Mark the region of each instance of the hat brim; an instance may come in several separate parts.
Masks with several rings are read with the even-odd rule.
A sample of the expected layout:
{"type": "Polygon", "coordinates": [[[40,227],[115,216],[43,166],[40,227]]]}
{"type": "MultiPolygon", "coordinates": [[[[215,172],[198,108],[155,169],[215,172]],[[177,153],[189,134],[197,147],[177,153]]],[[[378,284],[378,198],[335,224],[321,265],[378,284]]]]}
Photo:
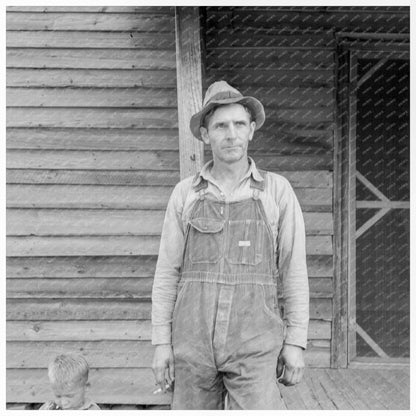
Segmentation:
{"type": "Polygon", "coordinates": [[[241,104],[247,106],[250,110],[253,116],[253,120],[256,124],[255,130],[257,130],[264,124],[265,118],[265,113],[264,108],[260,101],[253,97],[247,96],[248,97],[241,96],[243,97],[236,97],[218,100],[213,100],[209,102],[209,104],[200,111],[192,116],[190,122],[190,128],[192,133],[197,139],[202,140],[200,129],[203,120],[206,114],[214,107],[219,105],[236,104],[241,104]]]}

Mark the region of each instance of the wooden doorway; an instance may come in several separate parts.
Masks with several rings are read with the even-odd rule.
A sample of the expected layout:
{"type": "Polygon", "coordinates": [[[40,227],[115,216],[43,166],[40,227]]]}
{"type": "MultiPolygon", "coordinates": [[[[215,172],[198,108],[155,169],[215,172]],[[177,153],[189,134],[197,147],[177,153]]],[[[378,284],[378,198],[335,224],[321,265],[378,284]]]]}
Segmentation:
{"type": "Polygon", "coordinates": [[[410,72],[409,57],[406,51],[367,50],[363,48],[347,48],[342,51],[340,76],[342,93],[340,103],[342,166],[341,170],[342,207],[341,211],[343,256],[341,278],[344,283],[343,293],[346,318],[344,322],[347,365],[353,362],[394,363],[408,363],[410,352],[410,217],[409,207],[410,191],[409,187],[410,107],[410,72]]]}

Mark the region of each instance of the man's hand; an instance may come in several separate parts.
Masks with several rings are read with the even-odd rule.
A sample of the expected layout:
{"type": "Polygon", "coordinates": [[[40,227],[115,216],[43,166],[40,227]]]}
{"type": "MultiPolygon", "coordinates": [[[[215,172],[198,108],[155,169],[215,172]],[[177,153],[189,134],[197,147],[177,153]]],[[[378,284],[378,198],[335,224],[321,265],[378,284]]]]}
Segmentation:
{"type": "Polygon", "coordinates": [[[174,378],[174,359],[172,347],[170,344],[160,344],[162,345],[157,345],[154,354],[153,362],[152,367],[155,378],[156,384],[159,385],[162,392],[165,393],[166,391],[167,384],[172,385],[174,378]]]}
{"type": "Polygon", "coordinates": [[[285,344],[282,349],[280,353],[278,358],[277,369],[277,375],[278,381],[286,386],[292,386],[299,383],[303,376],[305,364],[304,363],[304,353],[302,348],[298,346],[287,344],[285,344]]]}

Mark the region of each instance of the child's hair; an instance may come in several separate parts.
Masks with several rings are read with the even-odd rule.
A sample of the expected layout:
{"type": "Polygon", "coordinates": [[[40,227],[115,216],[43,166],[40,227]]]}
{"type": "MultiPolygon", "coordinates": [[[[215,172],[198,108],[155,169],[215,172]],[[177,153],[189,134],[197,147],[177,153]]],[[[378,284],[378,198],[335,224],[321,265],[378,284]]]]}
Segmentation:
{"type": "Polygon", "coordinates": [[[58,354],[48,366],[48,375],[51,383],[60,386],[67,386],[75,384],[81,384],[85,385],[87,383],[89,370],[89,366],[86,360],[82,355],[70,353],[72,354],[58,354]]]}

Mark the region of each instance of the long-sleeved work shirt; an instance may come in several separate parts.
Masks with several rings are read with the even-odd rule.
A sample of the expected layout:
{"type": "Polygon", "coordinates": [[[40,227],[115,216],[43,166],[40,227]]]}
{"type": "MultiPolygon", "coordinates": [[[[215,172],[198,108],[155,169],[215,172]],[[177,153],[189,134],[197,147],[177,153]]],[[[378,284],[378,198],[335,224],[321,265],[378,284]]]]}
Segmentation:
{"type": "MultiPolygon", "coordinates": [[[[210,173],[214,161],[207,162],[197,177],[188,177],[177,184],[170,197],[165,215],[152,293],[152,345],[171,344],[171,326],[177,291],[177,286],[181,276],[181,269],[185,245],[185,234],[192,208],[199,196],[192,188],[203,178],[209,183],[204,197],[227,202],[233,202],[251,198],[250,177],[258,181],[264,180],[250,157],[249,169],[233,192],[227,195],[210,173]]],[[[303,218],[299,203],[288,180],[277,174],[268,172],[266,189],[260,193],[260,198],[273,234],[276,249],[275,254],[280,279],[282,283],[285,312],[284,318],[286,326],[285,343],[306,348],[309,316],[309,290],[306,263],[305,240],[305,230],[303,218]]]]}

